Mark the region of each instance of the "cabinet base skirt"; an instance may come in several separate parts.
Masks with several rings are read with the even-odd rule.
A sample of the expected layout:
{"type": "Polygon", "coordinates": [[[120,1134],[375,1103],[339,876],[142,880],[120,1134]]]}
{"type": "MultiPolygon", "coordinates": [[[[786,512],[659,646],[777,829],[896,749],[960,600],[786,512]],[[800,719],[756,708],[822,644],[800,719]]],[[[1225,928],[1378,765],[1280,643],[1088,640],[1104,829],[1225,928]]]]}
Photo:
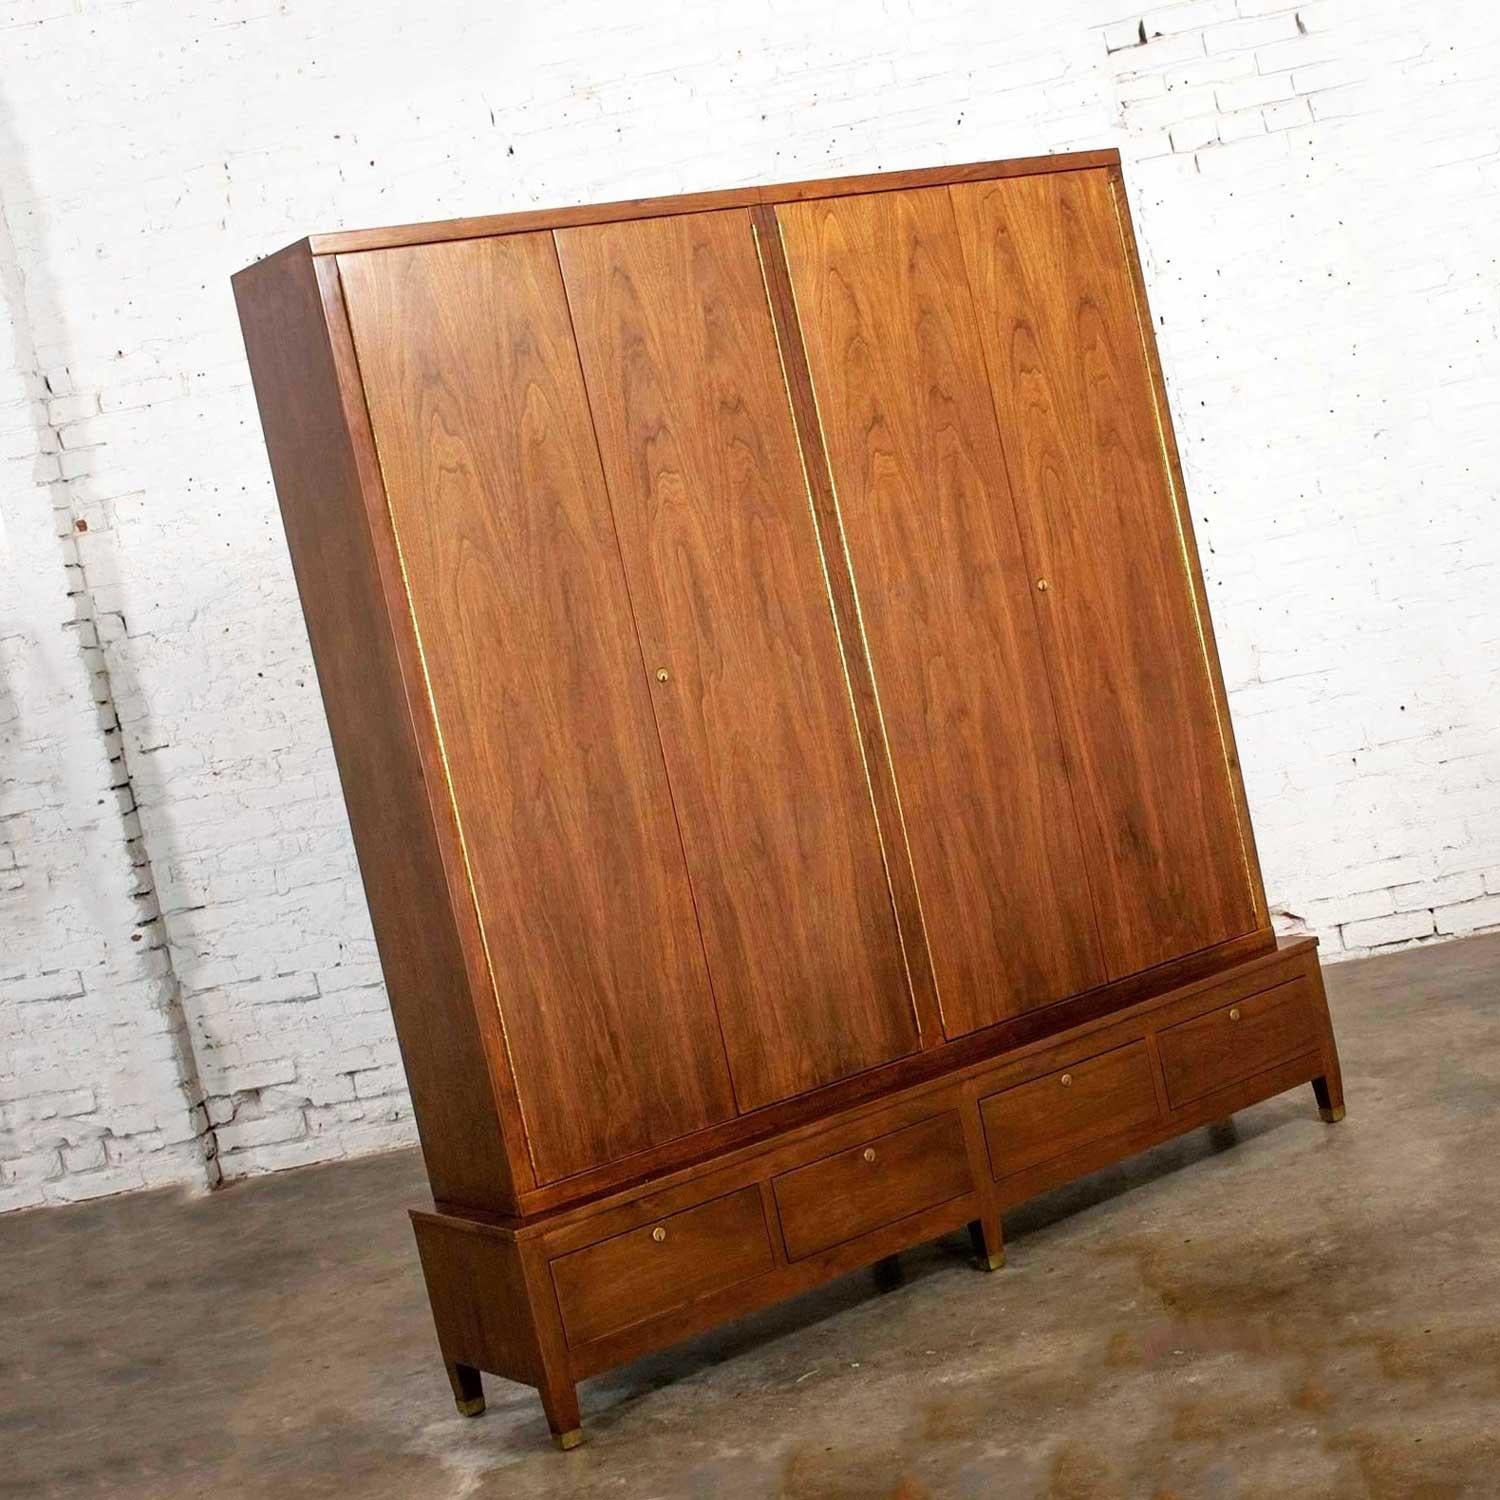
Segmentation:
{"type": "Polygon", "coordinates": [[[869,1264],[883,1270],[882,1287],[899,1286],[898,1252],[968,1225],[978,1266],[992,1270],[1005,1264],[1000,1212],[1029,1198],[1297,1086],[1312,1084],[1319,1113],[1330,1124],[1345,1117],[1338,1058],[1313,942],[1299,941],[1263,958],[1042,1042],[581,1206],[528,1221],[489,1219],[464,1212],[414,1210],[412,1216],[441,1349],[460,1412],[482,1413],[481,1370],[537,1388],[557,1447],[567,1450],[582,1441],[576,1382],[869,1264]]]}

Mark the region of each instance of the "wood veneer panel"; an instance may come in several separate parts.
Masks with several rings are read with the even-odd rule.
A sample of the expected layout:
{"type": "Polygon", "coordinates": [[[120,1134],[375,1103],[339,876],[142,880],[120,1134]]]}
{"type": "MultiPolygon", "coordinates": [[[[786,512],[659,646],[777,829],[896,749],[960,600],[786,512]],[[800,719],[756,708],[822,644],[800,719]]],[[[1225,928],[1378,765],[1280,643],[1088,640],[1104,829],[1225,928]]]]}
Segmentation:
{"type": "Polygon", "coordinates": [[[540,235],[367,253],[338,260],[379,453],[479,912],[539,1180],[547,1182],[731,1117],[734,1104],[551,237],[540,235]]]}
{"type": "Polygon", "coordinates": [[[786,205],[777,210],[897,784],[948,1036],[956,1036],[1092,987],[1104,980],[1076,821],[980,344],[946,189],[936,188],[786,205]]]}
{"type": "Polygon", "coordinates": [[[459,1206],[500,1211],[516,1207],[517,1184],[501,1133],[502,1097],[491,1077],[492,1041],[474,1004],[471,972],[458,914],[468,892],[451,888],[436,820],[447,817],[446,790],[430,783],[420,744],[428,726],[422,698],[408,698],[415,657],[404,614],[386,590],[400,586],[385,527],[384,506],[333,263],[314,261],[304,242],[236,275],[234,288],[272,470],[429,1177],[435,1196],[459,1206]]]}
{"type": "Polygon", "coordinates": [[[1162,428],[1167,419],[1154,396],[1119,215],[1108,172],[1096,170],[948,188],[962,241],[1032,575],[1049,583],[1038,608],[1073,782],[1108,973],[1114,978],[1254,930],[1257,922],[1250,858],[1238,824],[1228,746],[1212,679],[1211,644],[1192,575],[1162,428]]]}
{"type": "Polygon", "coordinates": [[[749,215],[732,211],[560,231],[556,238],[672,786],[738,1102],[747,1111],[883,1063],[916,1048],[917,1028],[879,838],[749,215]]]}

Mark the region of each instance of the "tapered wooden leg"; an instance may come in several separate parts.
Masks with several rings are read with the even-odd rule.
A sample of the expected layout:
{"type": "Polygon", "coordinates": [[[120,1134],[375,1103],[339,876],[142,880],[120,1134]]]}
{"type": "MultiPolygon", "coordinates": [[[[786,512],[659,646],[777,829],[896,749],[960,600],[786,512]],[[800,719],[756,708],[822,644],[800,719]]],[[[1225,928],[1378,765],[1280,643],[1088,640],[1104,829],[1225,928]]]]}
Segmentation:
{"type": "Polygon", "coordinates": [[[584,1441],[576,1387],[570,1383],[558,1380],[549,1382],[540,1392],[545,1413],[551,1430],[553,1443],[560,1451],[568,1451],[581,1445],[584,1441]]]}
{"type": "Polygon", "coordinates": [[[969,1230],[974,1251],[982,1268],[991,1271],[998,1270],[1006,1264],[1001,1224],[998,1215],[993,1215],[969,1222],[969,1230]]]}
{"type": "Polygon", "coordinates": [[[902,1285],[905,1279],[905,1274],[899,1256],[892,1255],[874,1262],[872,1269],[873,1278],[877,1290],[884,1292],[890,1291],[902,1285]]]}
{"type": "Polygon", "coordinates": [[[1321,1118],[1328,1123],[1337,1123],[1345,1118],[1345,1107],[1341,1076],[1336,1067],[1325,1075],[1311,1080],[1321,1118]]]}
{"type": "Polygon", "coordinates": [[[467,1417],[474,1417],[484,1413],[485,1407],[480,1371],[466,1364],[447,1361],[446,1367],[459,1413],[467,1417]]]}

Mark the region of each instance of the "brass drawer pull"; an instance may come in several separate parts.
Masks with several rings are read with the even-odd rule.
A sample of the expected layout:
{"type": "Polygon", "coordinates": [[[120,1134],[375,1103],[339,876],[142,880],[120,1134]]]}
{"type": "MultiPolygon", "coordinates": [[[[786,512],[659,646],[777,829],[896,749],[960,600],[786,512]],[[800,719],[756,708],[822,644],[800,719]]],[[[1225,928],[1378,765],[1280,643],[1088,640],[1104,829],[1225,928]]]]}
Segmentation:
{"type": "Polygon", "coordinates": [[[876,1162],[876,1152],[873,1145],[865,1148],[862,1154],[864,1162],[871,1163],[876,1162]]]}
{"type": "Polygon", "coordinates": [[[1061,1085],[1065,1087],[1071,1086],[1073,1082],[1073,1075],[1069,1072],[1064,1072],[1061,1076],[1060,1081],[1061,1085]]]}
{"type": "Polygon", "coordinates": [[[667,1238],[667,1232],[664,1226],[658,1225],[652,1229],[651,1236],[654,1242],[661,1243],[667,1238]]]}
{"type": "Polygon", "coordinates": [[[1232,1007],[1229,1012],[1229,1019],[1233,1022],[1238,1022],[1241,1018],[1241,1010],[1237,1007],[1232,1007]]]}

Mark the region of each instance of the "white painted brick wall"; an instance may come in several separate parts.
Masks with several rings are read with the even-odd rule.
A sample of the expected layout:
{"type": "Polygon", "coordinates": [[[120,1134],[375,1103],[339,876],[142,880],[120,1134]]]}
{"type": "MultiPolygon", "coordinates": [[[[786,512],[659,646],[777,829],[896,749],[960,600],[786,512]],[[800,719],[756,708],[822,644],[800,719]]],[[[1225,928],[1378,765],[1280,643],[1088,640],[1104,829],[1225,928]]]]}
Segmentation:
{"type": "Polygon", "coordinates": [[[4,1041],[0,1207],[201,1173],[187,1101],[202,1089],[220,1167],[230,1177],[409,1141],[411,1120],[247,380],[227,278],[240,264],[310,230],[1109,144],[1123,149],[1270,895],[1285,929],[1319,931],[1329,957],[1500,926],[1500,722],[1497,285],[1500,19],[1488,3],[1191,0],[1139,10],[1077,0],[1046,6],[751,0],[732,11],[586,0],[519,7],[321,0],[175,6],[80,0],[11,0],[0,125],[0,190],[16,269],[5,290],[30,334],[8,362],[7,564],[26,585],[5,599],[2,819],[0,1033],[4,1041]],[[139,912],[119,811],[103,817],[118,764],[92,713],[93,652],[109,686],[167,938],[158,975],[128,941],[139,912]],[[50,527],[57,496],[78,521],[75,567],[50,527]],[[161,1044],[177,1003],[192,1044],[184,1067],[161,1044]],[[80,646],[66,600],[78,589],[98,639],[80,646]],[[75,999],[30,1001],[63,968],[75,999]],[[39,447],[64,483],[36,491],[39,447]]]}
{"type": "Polygon", "coordinates": [[[46,387],[38,377],[16,259],[0,227],[0,547],[0,1030],[0,1211],[209,1176],[200,1141],[202,1117],[184,1083],[180,1017],[114,718],[107,672],[78,559],[80,534],[59,480],[59,452],[46,418],[46,387]]]}

